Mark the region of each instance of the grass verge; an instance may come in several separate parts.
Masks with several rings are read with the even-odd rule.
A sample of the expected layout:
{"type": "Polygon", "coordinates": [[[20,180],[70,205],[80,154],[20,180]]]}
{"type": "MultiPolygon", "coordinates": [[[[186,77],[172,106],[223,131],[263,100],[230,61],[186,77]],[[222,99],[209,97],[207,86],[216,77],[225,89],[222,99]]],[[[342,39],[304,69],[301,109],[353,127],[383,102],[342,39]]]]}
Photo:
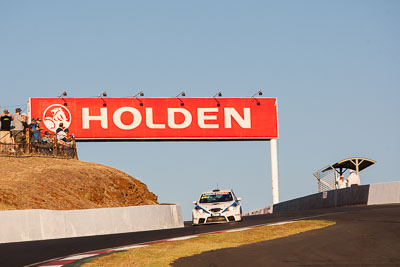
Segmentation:
{"type": "Polygon", "coordinates": [[[303,232],[327,227],[335,224],[335,222],[320,220],[305,220],[281,225],[256,227],[248,230],[237,232],[218,234],[213,234],[203,235],[192,239],[162,243],[144,247],[132,249],[121,253],[116,253],[101,257],[83,265],[85,267],[112,266],[169,266],[173,261],[183,257],[192,256],[207,251],[234,247],[278,238],[296,234],[303,232]]]}

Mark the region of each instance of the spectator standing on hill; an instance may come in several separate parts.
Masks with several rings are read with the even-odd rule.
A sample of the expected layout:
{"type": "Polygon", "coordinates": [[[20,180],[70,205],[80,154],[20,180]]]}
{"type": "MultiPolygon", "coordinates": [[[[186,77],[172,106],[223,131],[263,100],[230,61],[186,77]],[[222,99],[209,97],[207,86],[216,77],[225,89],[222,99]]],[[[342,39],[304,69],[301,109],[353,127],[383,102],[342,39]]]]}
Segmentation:
{"type": "Polygon", "coordinates": [[[24,120],[23,123],[23,141],[24,147],[22,148],[26,149],[26,146],[29,139],[29,143],[30,141],[30,135],[31,129],[30,131],[29,117],[26,113],[22,113],[21,117],[22,116],[24,120]]]}
{"type": "Polygon", "coordinates": [[[36,139],[39,143],[40,142],[42,141],[41,130],[43,130],[43,128],[41,128],[40,122],[41,124],[41,119],[39,118],[37,119],[36,120],[36,130],[34,131],[34,135],[35,141],[36,139]]]}
{"type": "Polygon", "coordinates": [[[30,142],[34,142],[35,141],[34,138],[34,134],[33,134],[36,130],[36,121],[33,117],[30,124],[29,123],[30,135],[30,142]]]}
{"type": "Polygon", "coordinates": [[[20,114],[22,110],[20,108],[16,108],[16,112],[14,116],[13,124],[14,128],[12,130],[12,136],[14,139],[16,146],[14,146],[18,149],[23,147],[23,131],[24,127],[23,124],[25,121],[25,120],[21,114],[20,114]]]}
{"type": "MultiPolygon", "coordinates": [[[[2,143],[0,149],[0,150],[4,151],[7,146],[3,145],[5,144],[9,144],[8,145],[12,144],[11,134],[10,129],[11,131],[11,123],[14,117],[13,116],[7,109],[4,109],[4,111],[1,115],[0,120],[1,124],[0,133],[0,143],[2,143]]],[[[15,152],[11,147],[10,145],[9,147],[12,152],[15,152]]]]}
{"type": "Polygon", "coordinates": [[[40,126],[40,119],[32,119],[32,121],[30,125],[31,131],[31,141],[35,143],[37,143],[41,142],[41,132],[42,128],[40,126]]]}
{"type": "Polygon", "coordinates": [[[28,122],[29,117],[28,116],[26,113],[22,113],[22,115],[21,115],[23,118],[24,119],[23,124],[23,134],[25,141],[26,139],[26,135],[27,129],[30,129],[30,124],[28,122]]]}
{"type": "Polygon", "coordinates": [[[354,171],[352,170],[350,170],[350,174],[348,178],[347,179],[348,187],[359,186],[360,184],[360,178],[358,174],[354,173],[354,171]]]}

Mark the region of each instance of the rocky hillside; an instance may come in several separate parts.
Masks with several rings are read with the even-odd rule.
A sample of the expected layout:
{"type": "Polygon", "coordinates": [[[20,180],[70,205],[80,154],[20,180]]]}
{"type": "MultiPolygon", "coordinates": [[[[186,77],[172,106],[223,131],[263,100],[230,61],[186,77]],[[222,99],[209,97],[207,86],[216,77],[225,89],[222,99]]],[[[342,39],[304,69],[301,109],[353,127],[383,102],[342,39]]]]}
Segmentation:
{"type": "Polygon", "coordinates": [[[126,173],[110,167],[98,164],[74,160],[32,157],[28,158],[18,158],[0,157],[0,210],[21,209],[51,209],[56,210],[79,209],[102,208],[157,204],[157,196],[148,190],[146,185],[126,173]]]}

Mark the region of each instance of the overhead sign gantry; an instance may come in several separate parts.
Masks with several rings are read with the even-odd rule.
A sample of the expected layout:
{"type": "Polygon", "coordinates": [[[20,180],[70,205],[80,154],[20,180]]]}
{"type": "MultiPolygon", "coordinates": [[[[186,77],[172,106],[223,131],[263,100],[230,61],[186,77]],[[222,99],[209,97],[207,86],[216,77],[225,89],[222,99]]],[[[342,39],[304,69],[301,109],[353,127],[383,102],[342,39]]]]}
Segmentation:
{"type": "Polygon", "coordinates": [[[266,140],[271,142],[271,163],[273,186],[273,204],[279,203],[278,178],[277,142],[278,135],[277,98],[183,98],[178,96],[171,98],[107,98],[103,97],[91,98],[29,98],[29,105],[30,118],[42,118],[44,131],[55,132],[61,123],[75,136],[76,141],[214,141],[233,141],[266,140]]]}

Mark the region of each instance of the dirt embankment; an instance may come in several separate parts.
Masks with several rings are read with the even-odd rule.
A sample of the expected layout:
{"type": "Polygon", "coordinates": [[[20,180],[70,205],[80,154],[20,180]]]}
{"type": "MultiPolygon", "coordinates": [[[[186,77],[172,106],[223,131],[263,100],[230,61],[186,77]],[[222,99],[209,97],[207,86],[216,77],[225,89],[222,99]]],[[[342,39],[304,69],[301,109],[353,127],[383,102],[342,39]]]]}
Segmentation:
{"type": "Polygon", "coordinates": [[[0,157],[0,210],[21,209],[50,209],[57,210],[103,208],[158,204],[156,195],[149,191],[146,185],[126,173],[110,167],[98,164],[74,160],[46,158],[18,158],[0,157]]]}

